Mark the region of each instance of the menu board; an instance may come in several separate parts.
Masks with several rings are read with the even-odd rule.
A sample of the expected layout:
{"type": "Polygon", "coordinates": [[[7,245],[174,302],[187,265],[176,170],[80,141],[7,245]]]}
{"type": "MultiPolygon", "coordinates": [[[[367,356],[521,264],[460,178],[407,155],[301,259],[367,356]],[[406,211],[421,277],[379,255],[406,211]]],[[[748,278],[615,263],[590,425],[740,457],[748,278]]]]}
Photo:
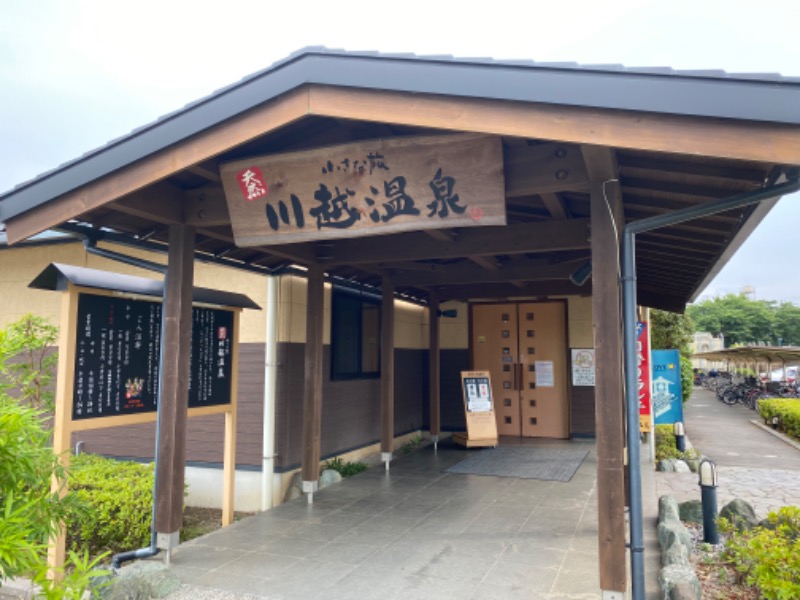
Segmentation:
{"type": "MultiPolygon", "coordinates": [[[[78,302],[78,321],[75,352],[75,369],[72,419],[77,420],[110,416],[154,412],[157,408],[161,330],[161,303],[100,295],[80,294],[78,302]]],[[[233,311],[194,307],[192,313],[192,336],[190,359],[189,407],[230,404],[232,369],[233,311]]]]}

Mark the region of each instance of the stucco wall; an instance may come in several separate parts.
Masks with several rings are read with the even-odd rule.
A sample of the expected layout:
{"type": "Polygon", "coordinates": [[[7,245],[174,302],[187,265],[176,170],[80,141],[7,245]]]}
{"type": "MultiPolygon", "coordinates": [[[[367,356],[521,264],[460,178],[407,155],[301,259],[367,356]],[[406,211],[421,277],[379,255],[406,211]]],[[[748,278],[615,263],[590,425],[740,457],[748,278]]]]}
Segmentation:
{"type": "MultiPolygon", "coordinates": [[[[0,287],[3,291],[3,301],[0,305],[0,327],[4,327],[27,313],[32,313],[48,318],[53,324],[58,325],[61,297],[59,292],[30,289],[27,285],[52,262],[54,262],[160,280],[160,274],[87,253],[80,242],[30,246],[24,246],[5,248],[0,251],[0,287]]],[[[195,261],[195,286],[235,292],[247,295],[263,309],[266,305],[266,280],[264,275],[195,261]]],[[[265,341],[265,310],[244,310],[241,316],[240,341],[244,343],[265,341]]],[[[112,245],[100,245],[106,248],[164,265],[167,256],[159,253],[112,245]]]]}

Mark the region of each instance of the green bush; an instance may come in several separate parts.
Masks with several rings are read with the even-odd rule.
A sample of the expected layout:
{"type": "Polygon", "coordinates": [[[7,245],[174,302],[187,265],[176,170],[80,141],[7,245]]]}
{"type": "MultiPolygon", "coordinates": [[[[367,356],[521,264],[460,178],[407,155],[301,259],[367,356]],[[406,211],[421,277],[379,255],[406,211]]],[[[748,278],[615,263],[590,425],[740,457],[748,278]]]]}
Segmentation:
{"type": "Polygon", "coordinates": [[[657,461],[668,459],[679,459],[684,458],[684,454],[677,450],[673,425],[669,424],[657,424],[655,427],[655,439],[656,443],[655,452],[655,457],[657,461]]]}
{"type": "Polygon", "coordinates": [[[774,399],[763,399],[758,402],[758,410],[761,417],[769,424],[775,416],[778,418],[781,429],[789,435],[800,440],[800,399],[782,398],[776,398],[774,399]]]}
{"type": "Polygon", "coordinates": [[[58,523],[63,517],[72,498],[60,498],[59,494],[51,492],[51,483],[54,473],[60,483],[64,482],[64,473],[49,445],[49,433],[41,425],[41,412],[19,404],[16,400],[0,392],[0,512],[0,580],[26,574],[36,569],[42,561],[49,536],[55,532],[58,523]]]}
{"type": "Polygon", "coordinates": [[[134,462],[124,462],[89,454],[83,454],[72,458],[69,473],[69,484],[80,505],[68,514],[68,548],[80,552],[87,551],[92,555],[104,551],[119,552],[140,548],[149,545],[152,510],[153,466],[134,462]]]}
{"type": "Polygon", "coordinates": [[[725,545],[724,556],[733,562],[737,571],[743,575],[748,585],[757,586],[761,597],[770,600],[786,600],[800,598],[800,507],[788,506],[768,515],[766,526],[760,526],[750,531],[737,532],[723,519],[721,519],[721,530],[729,535],[725,545]]]}
{"type": "Polygon", "coordinates": [[[337,458],[331,459],[322,464],[322,469],[331,469],[337,471],[344,477],[349,477],[365,471],[368,467],[365,463],[357,461],[355,462],[350,462],[344,461],[338,457],[337,458]]]}

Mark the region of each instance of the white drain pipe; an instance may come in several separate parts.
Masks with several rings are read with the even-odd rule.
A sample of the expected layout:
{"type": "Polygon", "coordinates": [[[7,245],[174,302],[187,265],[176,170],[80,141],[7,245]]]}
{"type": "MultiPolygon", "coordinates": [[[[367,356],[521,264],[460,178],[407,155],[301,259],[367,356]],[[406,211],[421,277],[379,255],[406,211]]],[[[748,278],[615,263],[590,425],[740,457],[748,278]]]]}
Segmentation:
{"type": "Polygon", "coordinates": [[[275,442],[275,410],[277,371],[278,291],[279,277],[271,275],[267,277],[265,363],[264,405],[263,426],[262,491],[262,498],[261,502],[262,510],[273,508],[275,442]]]}

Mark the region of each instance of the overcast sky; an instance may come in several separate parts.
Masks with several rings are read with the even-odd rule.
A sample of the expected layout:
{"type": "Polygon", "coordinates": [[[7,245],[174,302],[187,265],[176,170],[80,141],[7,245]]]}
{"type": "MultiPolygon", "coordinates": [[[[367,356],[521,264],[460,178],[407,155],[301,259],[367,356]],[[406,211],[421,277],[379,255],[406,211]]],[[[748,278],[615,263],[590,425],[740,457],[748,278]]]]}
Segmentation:
{"type": "MultiPolygon", "coordinates": [[[[135,2],[60,0],[0,0],[0,191],[4,191],[127,132],[310,45],[359,50],[601,64],[620,63],[629,66],[669,66],[680,69],[717,68],[732,72],[775,72],[800,77],[800,3],[796,0],[726,1],[708,0],[636,1],[632,0],[582,1],[494,0],[487,2],[416,0],[373,2],[277,2],[142,0],[135,2]]],[[[755,286],[757,298],[800,302],[800,269],[796,269],[800,228],[800,193],[782,200],[705,292],[703,296],[736,292],[746,285],[755,286]]]]}

